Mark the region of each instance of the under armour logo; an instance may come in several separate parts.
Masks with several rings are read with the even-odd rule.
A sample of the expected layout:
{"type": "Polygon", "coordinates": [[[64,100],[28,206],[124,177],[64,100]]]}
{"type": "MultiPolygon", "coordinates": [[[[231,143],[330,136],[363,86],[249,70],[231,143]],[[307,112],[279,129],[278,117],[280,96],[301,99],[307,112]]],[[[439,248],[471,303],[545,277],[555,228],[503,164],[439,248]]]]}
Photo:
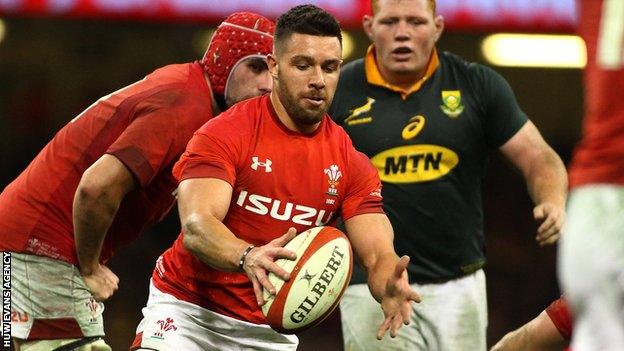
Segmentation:
{"type": "Polygon", "coordinates": [[[260,162],[258,157],[256,156],[252,157],[252,163],[251,167],[253,170],[257,170],[259,166],[260,167],[264,167],[266,173],[268,173],[272,171],[271,164],[272,166],[272,162],[271,160],[267,158],[265,162],[260,162]]]}

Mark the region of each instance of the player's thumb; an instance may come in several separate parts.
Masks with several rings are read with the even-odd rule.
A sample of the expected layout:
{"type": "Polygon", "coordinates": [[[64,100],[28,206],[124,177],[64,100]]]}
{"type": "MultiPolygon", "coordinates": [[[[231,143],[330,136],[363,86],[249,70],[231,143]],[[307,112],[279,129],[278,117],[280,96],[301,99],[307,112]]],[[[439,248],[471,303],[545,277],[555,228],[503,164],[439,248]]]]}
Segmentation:
{"type": "Polygon", "coordinates": [[[296,236],[296,230],[294,227],[290,227],[286,233],[280,237],[274,240],[273,243],[277,246],[283,247],[285,245],[296,236]]]}
{"type": "Polygon", "coordinates": [[[407,267],[409,263],[410,259],[410,257],[406,255],[403,255],[397,263],[395,267],[394,274],[397,278],[400,278],[407,267]]]}

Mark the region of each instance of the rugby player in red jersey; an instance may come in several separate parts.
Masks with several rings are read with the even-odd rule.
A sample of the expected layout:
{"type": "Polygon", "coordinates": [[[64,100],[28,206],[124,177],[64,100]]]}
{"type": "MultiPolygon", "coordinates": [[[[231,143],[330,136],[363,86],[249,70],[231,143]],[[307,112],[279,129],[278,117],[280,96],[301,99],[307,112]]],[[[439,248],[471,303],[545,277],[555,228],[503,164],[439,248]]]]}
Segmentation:
{"type": "Polygon", "coordinates": [[[564,294],[575,314],[575,328],[572,340],[572,347],[575,351],[596,350],[607,351],[624,350],[624,94],[621,89],[624,85],[624,0],[581,0],[580,4],[579,29],[587,48],[587,65],[584,71],[585,105],[582,136],[575,150],[569,170],[571,193],[568,204],[568,217],[560,246],[558,261],[559,276],[564,294]]]}
{"type": "Polygon", "coordinates": [[[0,196],[0,250],[12,252],[12,334],[24,351],[32,348],[51,350],[70,343],[75,347],[92,343],[92,349],[110,350],[103,340],[102,302],[117,290],[118,278],[104,265],[116,248],[135,239],[143,229],[163,218],[175,202],[173,192],[177,184],[171,173],[173,165],[182,153],[195,130],[222,110],[238,101],[269,92],[273,85],[266,66],[266,55],[272,51],[274,23],[254,13],[242,12],[231,15],[217,29],[202,60],[190,63],[170,65],[159,69],[137,82],[100,99],[61,129],[17,179],[7,186],[0,196]]]}
{"type": "Polygon", "coordinates": [[[158,260],[152,279],[149,299],[133,345],[134,350],[167,350],[174,347],[186,350],[296,350],[297,336],[281,334],[271,329],[266,323],[260,307],[264,302],[263,289],[275,294],[275,289],[267,279],[267,273],[272,272],[286,280],[289,274],[274,263],[278,258],[294,259],[294,253],[281,247],[299,232],[321,225],[332,224],[339,215],[344,219],[347,233],[356,255],[366,268],[370,290],[381,306],[385,319],[376,336],[381,339],[387,331],[394,337],[401,325],[409,323],[412,301],[419,301],[419,295],[409,287],[406,269],[410,257],[399,258],[394,251],[392,227],[382,209],[379,177],[367,157],[354,149],[348,135],[325,114],[335,92],[340,71],[341,57],[341,30],[335,18],[314,5],[301,5],[289,10],[278,19],[275,34],[274,53],[268,57],[269,70],[273,78],[274,88],[271,95],[248,100],[235,106],[197,131],[173,171],[180,182],[178,195],[182,232],[174,244],[158,260]]]}

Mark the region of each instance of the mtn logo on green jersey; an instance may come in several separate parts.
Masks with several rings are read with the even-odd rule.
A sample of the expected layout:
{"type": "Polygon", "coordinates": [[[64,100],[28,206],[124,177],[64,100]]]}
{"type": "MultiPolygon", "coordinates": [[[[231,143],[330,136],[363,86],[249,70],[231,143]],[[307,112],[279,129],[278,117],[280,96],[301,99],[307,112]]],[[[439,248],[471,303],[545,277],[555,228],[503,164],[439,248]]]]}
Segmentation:
{"type": "Polygon", "coordinates": [[[450,90],[452,91],[443,90],[441,93],[442,97],[442,102],[444,104],[440,106],[441,110],[451,118],[455,118],[459,116],[463,112],[464,108],[461,102],[461,90],[450,90]]]}
{"type": "Polygon", "coordinates": [[[456,167],[459,161],[458,155],[452,150],[436,145],[408,145],[393,148],[382,152],[371,158],[373,165],[377,168],[381,180],[390,183],[412,183],[430,181],[440,178],[449,173],[452,169],[456,167]]]}

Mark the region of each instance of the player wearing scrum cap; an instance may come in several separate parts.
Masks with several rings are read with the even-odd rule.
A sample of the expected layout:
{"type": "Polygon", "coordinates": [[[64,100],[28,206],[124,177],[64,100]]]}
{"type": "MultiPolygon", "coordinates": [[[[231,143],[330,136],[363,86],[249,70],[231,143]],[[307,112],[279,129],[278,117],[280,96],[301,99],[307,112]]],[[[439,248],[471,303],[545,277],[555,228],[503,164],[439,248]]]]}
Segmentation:
{"type": "Polygon", "coordinates": [[[0,195],[0,251],[12,251],[12,315],[17,316],[12,323],[12,332],[19,350],[52,350],[62,345],[83,346],[89,350],[111,350],[103,341],[102,301],[110,297],[117,288],[118,277],[104,265],[115,249],[135,239],[143,229],[163,218],[174,203],[173,191],[177,185],[171,174],[172,167],[196,129],[217,114],[238,101],[269,92],[272,84],[264,57],[272,51],[274,23],[258,14],[242,12],[231,15],[217,29],[202,60],[190,63],[170,65],[159,69],[137,82],[100,99],[62,128],[23,172],[0,195]]]}

